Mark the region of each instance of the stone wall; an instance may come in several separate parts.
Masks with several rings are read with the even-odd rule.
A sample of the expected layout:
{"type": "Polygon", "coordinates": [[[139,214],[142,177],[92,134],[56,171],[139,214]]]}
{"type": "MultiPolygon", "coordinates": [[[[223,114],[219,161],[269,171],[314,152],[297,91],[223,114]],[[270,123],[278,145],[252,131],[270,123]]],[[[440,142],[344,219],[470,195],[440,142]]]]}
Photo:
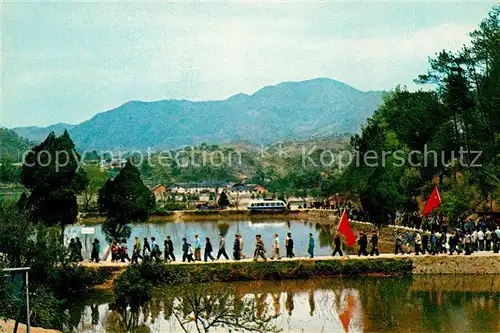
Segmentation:
{"type": "Polygon", "coordinates": [[[486,254],[484,255],[464,256],[453,255],[455,256],[412,256],[411,259],[413,265],[412,274],[474,274],[478,275],[491,274],[496,274],[500,275],[500,255],[486,254]]]}

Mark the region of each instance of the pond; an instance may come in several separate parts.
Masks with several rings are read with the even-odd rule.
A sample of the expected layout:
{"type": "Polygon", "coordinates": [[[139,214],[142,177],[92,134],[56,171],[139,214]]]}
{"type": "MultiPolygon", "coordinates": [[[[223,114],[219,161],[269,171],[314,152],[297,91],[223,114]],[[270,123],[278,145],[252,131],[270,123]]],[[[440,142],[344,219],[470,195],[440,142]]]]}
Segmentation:
{"type": "MultiPolygon", "coordinates": [[[[174,244],[176,258],[181,258],[182,237],[186,237],[190,243],[194,244],[194,235],[199,234],[204,248],[205,237],[209,237],[214,248],[214,255],[218,250],[218,236],[221,232],[226,238],[226,251],[231,257],[234,234],[241,234],[244,241],[243,253],[248,255],[253,254],[255,235],[262,234],[268,253],[270,253],[274,233],[278,234],[280,238],[282,255],[284,256],[284,240],[287,233],[291,231],[294,242],[294,255],[301,257],[306,255],[309,233],[312,233],[315,240],[315,255],[320,256],[332,255],[332,236],[335,232],[336,224],[320,223],[302,220],[216,221],[204,221],[199,221],[131,224],[132,228],[132,233],[128,241],[129,250],[133,243],[133,237],[138,236],[142,243],[144,237],[150,238],[155,237],[163,252],[163,241],[167,235],[171,237],[174,244]]],[[[65,238],[66,244],[72,237],[79,237],[84,244],[84,258],[89,260],[92,239],[97,238],[102,245],[107,243],[100,224],[95,224],[95,235],[81,235],[82,226],[76,225],[67,226],[65,230],[65,238]]],[[[393,251],[392,244],[381,244],[380,252],[387,252],[393,251]]],[[[101,245],[101,259],[108,247],[101,245]]]]}
{"type": "Polygon", "coordinates": [[[137,311],[111,311],[110,307],[113,297],[108,294],[89,295],[75,302],[70,310],[74,331],[83,332],[197,332],[196,325],[203,332],[234,332],[237,328],[241,332],[251,332],[254,327],[263,332],[329,332],[500,332],[500,276],[414,276],[402,278],[374,277],[354,278],[339,278],[300,280],[206,284],[193,287],[160,287],[155,289],[152,299],[137,311]],[[210,326],[206,331],[203,326],[210,326]]]}

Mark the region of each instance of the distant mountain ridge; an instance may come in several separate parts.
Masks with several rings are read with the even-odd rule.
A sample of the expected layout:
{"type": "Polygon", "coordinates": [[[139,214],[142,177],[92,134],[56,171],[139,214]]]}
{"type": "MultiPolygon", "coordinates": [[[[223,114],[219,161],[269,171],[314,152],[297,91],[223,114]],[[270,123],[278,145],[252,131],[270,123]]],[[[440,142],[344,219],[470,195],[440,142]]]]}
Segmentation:
{"type": "Polygon", "coordinates": [[[255,144],[266,144],[280,140],[299,139],[329,135],[335,133],[356,132],[382,101],[382,92],[378,91],[363,92],[339,81],[323,78],[297,82],[286,82],[262,88],[252,95],[237,94],[225,100],[195,102],[187,100],[164,100],[151,102],[131,101],[111,110],[97,114],[92,118],[77,125],[58,124],[43,128],[13,128],[17,133],[31,140],[39,141],[52,130],[61,131],[65,125],[79,149],[121,149],[172,148],[203,143],[222,144],[238,141],[248,141],[255,144]]]}
{"type": "Polygon", "coordinates": [[[59,123],[45,127],[30,126],[13,128],[12,130],[16,132],[20,136],[36,142],[42,141],[46,138],[49,133],[53,131],[58,136],[62,134],[65,129],[71,130],[75,125],[64,123],[59,123]]]}

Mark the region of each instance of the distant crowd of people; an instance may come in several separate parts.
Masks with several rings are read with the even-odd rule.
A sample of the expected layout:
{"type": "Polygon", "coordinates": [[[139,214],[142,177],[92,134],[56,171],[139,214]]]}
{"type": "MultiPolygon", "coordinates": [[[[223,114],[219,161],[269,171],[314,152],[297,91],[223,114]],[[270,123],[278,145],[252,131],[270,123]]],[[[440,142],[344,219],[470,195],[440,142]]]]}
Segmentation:
{"type": "Polygon", "coordinates": [[[495,230],[490,230],[486,227],[484,231],[479,225],[471,231],[469,228],[465,231],[458,229],[448,234],[446,232],[434,231],[429,232],[409,231],[397,232],[395,238],[395,247],[394,254],[403,254],[412,252],[412,247],[416,255],[428,253],[434,255],[441,253],[448,253],[452,255],[455,253],[468,255],[478,251],[493,251],[493,253],[499,253],[500,249],[500,228],[498,225],[495,230]],[[406,251],[402,250],[405,243],[406,251]]]}

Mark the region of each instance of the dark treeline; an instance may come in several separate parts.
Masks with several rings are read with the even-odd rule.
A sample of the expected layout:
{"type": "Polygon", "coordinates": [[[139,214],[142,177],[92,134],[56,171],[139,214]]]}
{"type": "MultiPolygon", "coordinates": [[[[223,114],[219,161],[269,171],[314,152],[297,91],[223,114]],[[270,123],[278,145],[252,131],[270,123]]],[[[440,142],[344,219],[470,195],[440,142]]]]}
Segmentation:
{"type": "Polygon", "coordinates": [[[431,59],[429,72],[416,78],[416,82],[435,85],[436,89],[411,92],[401,86],[385,96],[384,102],[369,120],[362,133],[351,138],[351,145],[362,156],[379,156],[365,164],[362,158],[359,165],[352,164],[341,174],[332,174],[323,184],[323,193],[330,194],[347,191],[361,202],[363,209],[369,213],[373,219],[385,219],[397,210],[417,211],[417,198],[427,198],[435,184],[439,185],[443,204],[440,211],[452,221],[476,211],[490,210],[499,193],[500,156],[498,155],[500,146],[500,31],[500,7],[496,5],[475,31],[471,33],[471,43],[457,52],[441,51],[431,59]],[[385,157],[385,165],[381,165],[383,152],[392,152],[385,157]]]}

